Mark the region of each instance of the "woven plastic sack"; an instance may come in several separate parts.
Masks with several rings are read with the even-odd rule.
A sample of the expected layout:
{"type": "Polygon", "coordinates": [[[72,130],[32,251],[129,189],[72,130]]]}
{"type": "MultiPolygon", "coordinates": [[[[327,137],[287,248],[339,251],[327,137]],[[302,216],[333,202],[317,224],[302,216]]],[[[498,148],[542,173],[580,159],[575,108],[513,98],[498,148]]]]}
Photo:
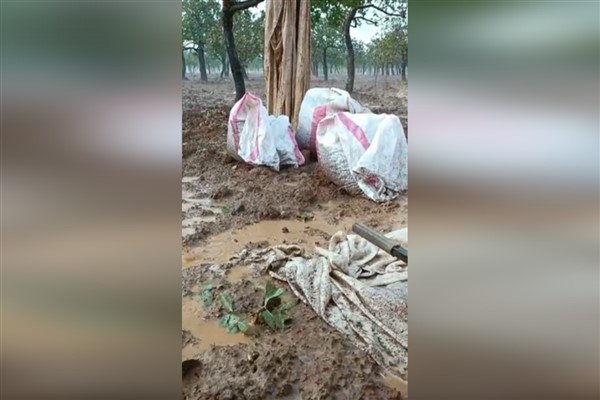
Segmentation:
{"type": "Polygon", "coordinates": [[[361,193],[374,201],[381,202],[393,199],[408,187],[408,145],[399,117],[387,114],[353,114],[345,112],[340,112],[323,119],[318,126],[316,134],[316,141],[319,163],[329,178],[350,193],[356,194],[361,193]]]}
{"type": "Polygon", "coordinates": [[[287,116],[269,116],[259,97],[247,92],[231,109],[228,121],[227,152],[234,158],[252,165],[262,165],[267,166],[277,171],[283,166],[288,165],[295,167],[304,164],[304,159],[299,150],[287,116]]]}
{"type": "Polygon", "coordinates": [[[319,122],[324,118],[335,113],[344,111],[352,113],[370,113],[370,110],[351,97],[349,93],[341,89],[333,88],[313,88],[307,91],[303,99],[299,113],[299,122],[296,136],[300,149],[309,149],[314,155],[316,152],[316,132],[319,122]]]}

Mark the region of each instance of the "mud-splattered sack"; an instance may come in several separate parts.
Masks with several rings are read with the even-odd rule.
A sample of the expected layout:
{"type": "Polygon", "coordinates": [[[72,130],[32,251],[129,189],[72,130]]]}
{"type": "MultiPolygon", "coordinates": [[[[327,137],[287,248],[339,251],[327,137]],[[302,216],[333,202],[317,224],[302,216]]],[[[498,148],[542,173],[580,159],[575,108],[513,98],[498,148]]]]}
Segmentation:
{"type": "Polygon", "coordinates": [[[287,116],[269,116],[259,97],[247,92],[232,108],[228,119],[227,152],[234,158],[252,165],[264,165],[279,171],[281,166],[290,165],[296,167],[304,163],[304,159],[299,150],[287,116]]]}
{"type": "Polygon", "coordinates": [[[370,110],[351,97],[349,93],[341,89],[333,88],[313,88],[307,91],[303,99],[299,113],[299,121],[296,136],[300,149],[309,149],[314,155],[316,152],[316,132],[319,122],[324,118],[335,113],[344,111],[352,113],[370,113],[370,110]]]}
{"type": "Polygon", "coordinates": [[[380,202],[393,199],[402,191],[406,190],[408,185],[408,144],[398,116],[386,114],[354,114],[346,112],[340,112],[325,118],[319,123],[316,134],[316,144],[319,163],[329,178],[350,193],[361,193],[373,200],[380,202]]]}

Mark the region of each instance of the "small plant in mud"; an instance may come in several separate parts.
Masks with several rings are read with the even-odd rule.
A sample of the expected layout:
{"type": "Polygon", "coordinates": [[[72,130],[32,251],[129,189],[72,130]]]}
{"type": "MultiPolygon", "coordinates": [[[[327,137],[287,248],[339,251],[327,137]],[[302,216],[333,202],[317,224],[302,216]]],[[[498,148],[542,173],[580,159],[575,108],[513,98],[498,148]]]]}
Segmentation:
{"type": "Polygon", "coordinates": [[[206,284],[208,285],[203,286],[201,291],[196,298],[196,300],[202,303],[204,307],[207,307],[211,305],[213,301],[214,296],[213,291],[219,288],[223,285],[206,284]]]}
{"type": "Polygon", "coordinates": [[[227,332],[233,334],[241,332],[246,332],[249,326],[247,322],[235,314],[234,313],[234,304],[233,300],[229,294],[222,292],[219,296],[220,301],[223,307],[228,313],[223,316],[219,319],[219,324],[227,329],[227,332]]]}
{"type": "Polygon", "coordinates": [[[283,303],[281,297],[284,292],[283,288],[276,288],[271,281],[268,281],[265,290],[264,299],[262,307],[258,312],[257,319],[262,319],[271,329],[283,331],[287,323],[291,322],[291,319],[288,314],[291,309],[296,305],[295,302],[291,302],[283,303]]]}

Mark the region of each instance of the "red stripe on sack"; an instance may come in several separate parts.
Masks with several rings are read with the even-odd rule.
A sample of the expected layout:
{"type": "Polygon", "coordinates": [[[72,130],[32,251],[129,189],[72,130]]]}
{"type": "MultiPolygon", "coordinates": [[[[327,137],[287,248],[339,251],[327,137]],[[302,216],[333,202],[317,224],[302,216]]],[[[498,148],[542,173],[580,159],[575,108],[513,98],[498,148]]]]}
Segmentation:
{"type": "MultiPolygon", "coordinates": [[[[259,109],[259,113],[256,124],[257,124],[256,129],[257,135],[256,133],[256,138],[254,147],[249,157],[250,159],[249,161],[253,163],[257,163],[258,159],[259,145],[258,141],[259,139],[258,134],[260,127],[260,111],[259,109]]],[[[258,99],[254,96],[253,95],[254,99],[258,99]]]]}
{"type": "Polygon", "coordinates": [[[294,153],[298,166],[302,165],[306,162],[302,154],[299,149],[293,130],[289,126],[288,130],[288,134],[293,144],[294,148],[294,153]]]}
{"type": "Polygon", "coordinates": [[[328,104],[324,104],[315,108],[313,111],[313,117],[311,126],[310,137],[310,151],[314,154],[316,154],[316,133],[319,122],[326,116],[328,104]]]}
{"type": "Polygon", "coordinates": [[[231,118],[232,122],[232,127],[236,152],[240,151],[239,150],[239,130],[237,122],[238,120],[238,116],[240,112],[240,110],[244,108],[246,104],[248,97],[252,96],[253,97],[250,93],[247,92],[243,97],[240,104],[236,109],[234,113],[231,118]]]}
{"type": "Polygon", "coordinates": [[[365,150],[369,147],[369,142],[362,129],[355,122],[350,119],[342,112],[336,114],[340,121],[352,134],[359,142],[365,150]]]}

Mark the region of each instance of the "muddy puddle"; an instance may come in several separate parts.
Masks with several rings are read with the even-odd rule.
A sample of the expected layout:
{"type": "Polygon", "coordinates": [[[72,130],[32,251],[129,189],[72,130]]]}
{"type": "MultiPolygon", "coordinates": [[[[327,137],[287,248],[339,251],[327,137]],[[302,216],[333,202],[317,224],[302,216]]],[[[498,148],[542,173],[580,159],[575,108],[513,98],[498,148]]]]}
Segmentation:
{"type": "Polygon", "coordinates": [[[385,375],[382,379],[384,385],[402,394],[402,399],[408,399],[408,382],[401,378],[395,375],[385,375]]]}
{"type": "Polygon", "coordinates": [[[249,342],[249,338],[242,334],[228,334],[223,327],[219,326],[217,319],[206,319],[204,313],[202,306],[195,298],[184,298],[182,301],[182,330],[190,333],[191,339],[182,350],[182,361],[194,358],[195,355],[207,349],[212,345],[220,346],[240,344],[249,342]]]}
{"type": "MultiPolygon", "coordinates": [[[[350,218],[342,219],[336,224],[327,224],[326,211],[315,213],[313,218],[307,221],[293,220],[267,220],[236,230],[227,231],[210,238],[207,244],[184,249],[182,262],[184,268],[204,263],[225,263],[250,243],[258,243],[266,241],[269,245],[292,244],[298,244],[310,250],[316,246],[326,246],[331,235],[340,230],[350,232],[354,219],[350,218]]],[[[236,279],[244,274],[243,269],[235,270],[230,271],[231,279],[236,279]]]]}

